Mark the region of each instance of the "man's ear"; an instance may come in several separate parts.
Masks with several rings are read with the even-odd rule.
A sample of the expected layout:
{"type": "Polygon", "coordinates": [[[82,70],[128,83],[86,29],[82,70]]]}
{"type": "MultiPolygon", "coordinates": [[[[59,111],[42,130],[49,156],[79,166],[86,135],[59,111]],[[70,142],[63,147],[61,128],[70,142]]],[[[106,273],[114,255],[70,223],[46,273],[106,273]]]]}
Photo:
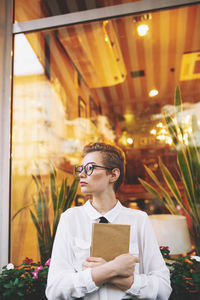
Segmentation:
{"type": "Polygon", "coordinates": [[[120,170],[118,168],[114,168],[111,172],[110,177],[110,182],[114,182],[117,181],[118,177],[119,179],[120,174],[120,170]]]}

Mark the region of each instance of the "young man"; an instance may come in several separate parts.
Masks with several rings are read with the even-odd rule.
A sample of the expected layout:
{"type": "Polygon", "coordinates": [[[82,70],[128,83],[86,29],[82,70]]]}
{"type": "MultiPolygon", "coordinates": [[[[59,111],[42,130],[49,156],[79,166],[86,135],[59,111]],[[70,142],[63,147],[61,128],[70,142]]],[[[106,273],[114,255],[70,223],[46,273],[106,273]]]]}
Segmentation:
{"type": "Polygon", "coordinates": [[[53,249],[51,263],[49,271],[46,295],[49,300],[82,298],[86,300],[111,300],[134,299],[152,299],[167,300],[171,293],[169,273],[161,254],[150,222],[146,213],[138,210],[129,209],[122,206],[116,197],[115,193],[123,181],[124,173],[124,156],[121,150],[114,146],[103,143],[96,143],[85,146],[83,151],[84,157],[81,166],[76,168],[76,173],[80,178],[81,192],[92,198],[82,206],[69,209],[62,214],[57,231],[53,249]],[[107,262],[100,258],[90,257],[90,251],[92,228],[92,223],[99,222],[102,216],[109,222],[115,224],[129,224],[131,227],[129,253],[118,256],[114,260],[107,262]]]}

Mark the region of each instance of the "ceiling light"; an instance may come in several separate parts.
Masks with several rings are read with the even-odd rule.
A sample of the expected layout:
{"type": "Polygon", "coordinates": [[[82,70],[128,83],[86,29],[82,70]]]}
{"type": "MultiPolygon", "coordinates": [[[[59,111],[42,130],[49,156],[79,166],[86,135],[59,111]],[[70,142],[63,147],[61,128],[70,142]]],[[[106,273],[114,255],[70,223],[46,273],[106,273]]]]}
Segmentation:
{"type": "Polygon", "coordinates": [[[128,121],[129,123],[134,121],[134,115],[130,113],[126,113],[125,115],[124,113],[124,117],[127,123],[128,121]]]}
{"type": "Polygon", "coordinates": [[[156,135],[156,130],[154,129],[153,128],[150,132],[151,134],[156,135]]]}
{"type": "Polygon", "coordinates": [[[156,138],[159,140],[165,140],[166,136],[165,138],[165,135],[158,135],[156,138]]]}
{"type": "Polygon", "coordinates": [[[163,130],[162,128],[160,132],[163,134],[167,134],[167,132],[165,128],[163,128],[163,130]]]}
{"type": "Polygon", "coordinates": [[[172,145],[173,140],[172,139],[171,137],[166,137],[166,143],[170,145],[172,145]]]}
{"type": "Polygon", "coordinates": [[[155,97],[154,96],[158,95],[159,92],[157,91],[159,90],[153,89],[149,92],[149,96],[151,97],[155,97]]]}
{"type": "Polygon", "coordinates": [[[145,24],[142,24],[137,27],[137,32],[139,36],[145,36],[149,30],[149,26],[145,24]]]}
{"type": "Polygon", "coordinates": [[[133,139],[129,137],[128,139],[127,137],[127,142],[130,146],[131,145],[133,144],[133,139]]]}

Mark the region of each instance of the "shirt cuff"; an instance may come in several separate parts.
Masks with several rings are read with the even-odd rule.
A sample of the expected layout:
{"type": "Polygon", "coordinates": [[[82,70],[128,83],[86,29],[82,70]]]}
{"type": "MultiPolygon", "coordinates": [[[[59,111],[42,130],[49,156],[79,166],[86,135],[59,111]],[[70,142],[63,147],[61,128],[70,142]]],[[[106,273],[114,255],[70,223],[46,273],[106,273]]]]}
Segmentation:
{"type": "Polygon", "coordinates": [[[98,285],[97,287],[96,285],[92,278],[91,269],[92,268],[87,268],[87,269],[83,271],[83,279],[85,284],[86,290],[87,288],[87,293],[90,293],[99,289],[98,285]]]}
{"type": "Polygon", "coordinates": [[[134,274],[134,281],[131,287],[129,288],[131,289],[126,290],[126,294],[137,295],[141,294],[140,293],[141,285],[141,276],[137,274],[134,274]]]}

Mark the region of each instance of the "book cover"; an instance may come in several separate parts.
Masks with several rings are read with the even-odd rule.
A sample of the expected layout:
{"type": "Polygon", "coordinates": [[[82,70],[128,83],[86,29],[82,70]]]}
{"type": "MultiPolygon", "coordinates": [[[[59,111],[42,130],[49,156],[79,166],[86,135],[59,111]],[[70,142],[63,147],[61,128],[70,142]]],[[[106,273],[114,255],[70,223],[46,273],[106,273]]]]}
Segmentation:
{"type": "Polygon", "coordinates": [[[91,257],[100,257],[104,258],[107,262],[122,254],[128,253],[129,251],[130,229],[130,225],[115,224],[105,223],[93,223],[92,233],[91,252],[91,257]]]}

